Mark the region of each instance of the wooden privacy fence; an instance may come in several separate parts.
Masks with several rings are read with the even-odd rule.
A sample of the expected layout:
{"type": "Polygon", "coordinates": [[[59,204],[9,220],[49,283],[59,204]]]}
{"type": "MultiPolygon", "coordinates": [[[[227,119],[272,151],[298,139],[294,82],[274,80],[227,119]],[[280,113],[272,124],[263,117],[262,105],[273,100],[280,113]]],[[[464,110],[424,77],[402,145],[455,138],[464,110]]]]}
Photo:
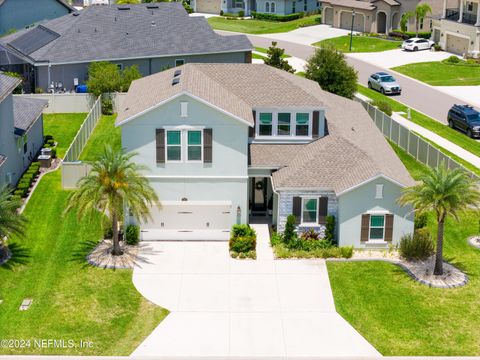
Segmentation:
{"type": "Polygon", "coordinates": [[[478,176],[428,142],[418,135],[402,125],[380,110],[363,99],[356,97],[355,100],[361,103],[384,136],[404,150],[422,164],[432,167],[438,167],[443,161],[449,169],[461,168],[472,176],[480,180],[478,176]]]}
{"type": "Polygon", "coordinates": [[[64,158],[64,162],[75,162],[77,161],[91,134],[101,116],[101,97],[98,97],[86,118],[82,124],[74,139],[70,145],[68,149],[64,158]]]}

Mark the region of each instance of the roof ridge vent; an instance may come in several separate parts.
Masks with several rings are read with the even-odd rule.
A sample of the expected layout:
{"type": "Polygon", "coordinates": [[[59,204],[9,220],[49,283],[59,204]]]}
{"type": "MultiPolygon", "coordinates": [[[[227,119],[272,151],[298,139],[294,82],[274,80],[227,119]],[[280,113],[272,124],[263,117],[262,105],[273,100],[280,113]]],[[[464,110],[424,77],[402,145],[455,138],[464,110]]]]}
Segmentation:
{"type": "Polygon", "coordinates": [[[120,10],[130,10],[131,8],[130,6],[126,5],[121,5],[123,6],[118,6],[117,9],[120,10]]]}
{"type": "Polygon", "coordinates": [[[172,82],[172,86],[173,86],[180,83],[180,78],[179,76],[174,78],[173,78],[172,82]]]}
{"type": "Polygon", "coordinates": [[[158,4],[150,3],[152,4],[147,4],[146,7],[148,9],[158,9],[159,7],[159,5],[158,4]]]}
{"type": "Polygon", "coordinates": [[[182,71],[179,69],[180,70],[175,70],[174,74],[174,78],[180,76],[182,71]]]}

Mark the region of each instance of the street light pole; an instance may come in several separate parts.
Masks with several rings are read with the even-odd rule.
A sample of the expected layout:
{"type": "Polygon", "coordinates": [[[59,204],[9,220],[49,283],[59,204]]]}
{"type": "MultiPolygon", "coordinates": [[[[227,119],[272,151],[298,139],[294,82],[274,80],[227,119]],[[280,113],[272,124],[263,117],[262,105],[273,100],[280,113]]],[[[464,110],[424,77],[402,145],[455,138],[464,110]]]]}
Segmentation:
{"type": "Polygon", "coordinates": [[[354,22],[355,14],[355,9],[353,9],[352,12],[352,21],[351,25],[350,42],[349,50],[351,53],[352,49],[353,35],[354,22]]]}

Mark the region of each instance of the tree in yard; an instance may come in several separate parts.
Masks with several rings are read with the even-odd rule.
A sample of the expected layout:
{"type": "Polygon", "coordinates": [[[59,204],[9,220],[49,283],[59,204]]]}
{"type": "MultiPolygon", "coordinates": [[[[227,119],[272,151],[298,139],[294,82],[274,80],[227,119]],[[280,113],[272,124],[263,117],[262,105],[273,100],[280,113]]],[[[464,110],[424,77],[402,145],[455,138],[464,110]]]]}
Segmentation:
{"type": "Polygon", "coordinates": [[[444,227],[447,216],[452,216],[457,222],[459,213],[473,207],[478,207],[480,200],[480,192],[478,188],[478,183],[461,169],[449,170],[443,162],[438,168],[429,168],[424,175],[420,179],[422,183],[405,189],[397,202],[401,205],[411,205],[420,214],[432,211],[435,215],[438,227],[437,232],[436,258],[435,260],[434,275],[443,275],[443,253],[444,227]]]}
{"type": "Polygon", "coordinates": [[[121,86],[120,91],[125,92],[127,92],[132,82],[133,81],[142,77],[142,75],[138,69],[138,65],[132,65],[134,66],[126,67],[121,73],[121,86]]]}
{"type": "Polygon", "coordinates": [[[418,38],[420,22],[428,15],[426,14],[432,13],[432,9],[430,5],[426,3],[421,3],[423,4],[418,4],[415,9],[415,21],[416,35],[418,38]]]}
{"type": "Polygon", "coordinates": [[[272,46],[269,47],[267,51],[267,58],[264,60],[265,64],[275,67],[279,69],[284,70],[290,73],[294,73],[294,69],[288,62],[288,61],[281,57],[284,55],[285,50],[277,47],[277,42],[272,41],[272,46]]]}
{"type": "Polygon", "coordinates": [[[7,186],[0,188],[0,253],[7,245],[7,239],[13,236],[24,236],[27,220],[24,215],[18,213],[17,210],[21,205],[21,201],[11,196],[11,189],[7,186]]]}
{"type": "Polygon", "coordinates": [[[138,4],[142,2],[139,0],[117,0],[116,3],[117,4],[138,4]]]}
{"type": "Polygon", "coordinates": [[[322,89],[335,94],[352,99],[357,90],[357,86],[358,78],[356,70],[346,62],[344,54],[336,50],[334,47],[326,46],[316,50],[314,55],[307,61],[305,74],[307,78],[318,82],[322,89]]]}
{"type": "Polygon", "coordinates": [[[409,19],[416,15],[412,12],[406,12],[402,14],[400,22],[400,29],[404,32],[406,32],[408,29],[408,25],[409,19]]]}
{"type": "Polygon", "coordinates": [[[130,160],[137,154],[120,151],[114,151],[110,146],[106,146],[101,156],[93,163],[91,172],[79,181],[77,190],[70,195],[69,202],[66,212],[75,209],[79,218],[98,211],[109,217],[113,232],[113,244],[112,255],[117,256],[123,254],[119,241],[118,231],[120,219],[122,219],[126,208],[135,218],[147,222],[150,218],[150,208],[154,205],[159,205],[158,197],[146,178],[139,173],[147,168],[130,160]]]}

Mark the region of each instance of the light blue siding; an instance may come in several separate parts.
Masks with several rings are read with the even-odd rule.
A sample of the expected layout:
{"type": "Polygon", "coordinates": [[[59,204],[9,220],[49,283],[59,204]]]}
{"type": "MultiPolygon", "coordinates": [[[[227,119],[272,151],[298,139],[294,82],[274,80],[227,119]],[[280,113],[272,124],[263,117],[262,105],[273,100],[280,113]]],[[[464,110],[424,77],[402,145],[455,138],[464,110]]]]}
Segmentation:
{"type": "Polygon", "coordinates": [[[319,3],[315,0],[297,1],[289,0],[257,0],[257,12],[266,13],[266,4],[268,1],[270,9],[268,13],[273,13],[279,15],[286,15],[294,13],[303,12],[311,12],[315,11],[319,9],[319,3]],[[275,12],[271,12],[271,2],[275,3],[275,12]],[[295,8],[293,5],[295,2],[295,8]]]}

